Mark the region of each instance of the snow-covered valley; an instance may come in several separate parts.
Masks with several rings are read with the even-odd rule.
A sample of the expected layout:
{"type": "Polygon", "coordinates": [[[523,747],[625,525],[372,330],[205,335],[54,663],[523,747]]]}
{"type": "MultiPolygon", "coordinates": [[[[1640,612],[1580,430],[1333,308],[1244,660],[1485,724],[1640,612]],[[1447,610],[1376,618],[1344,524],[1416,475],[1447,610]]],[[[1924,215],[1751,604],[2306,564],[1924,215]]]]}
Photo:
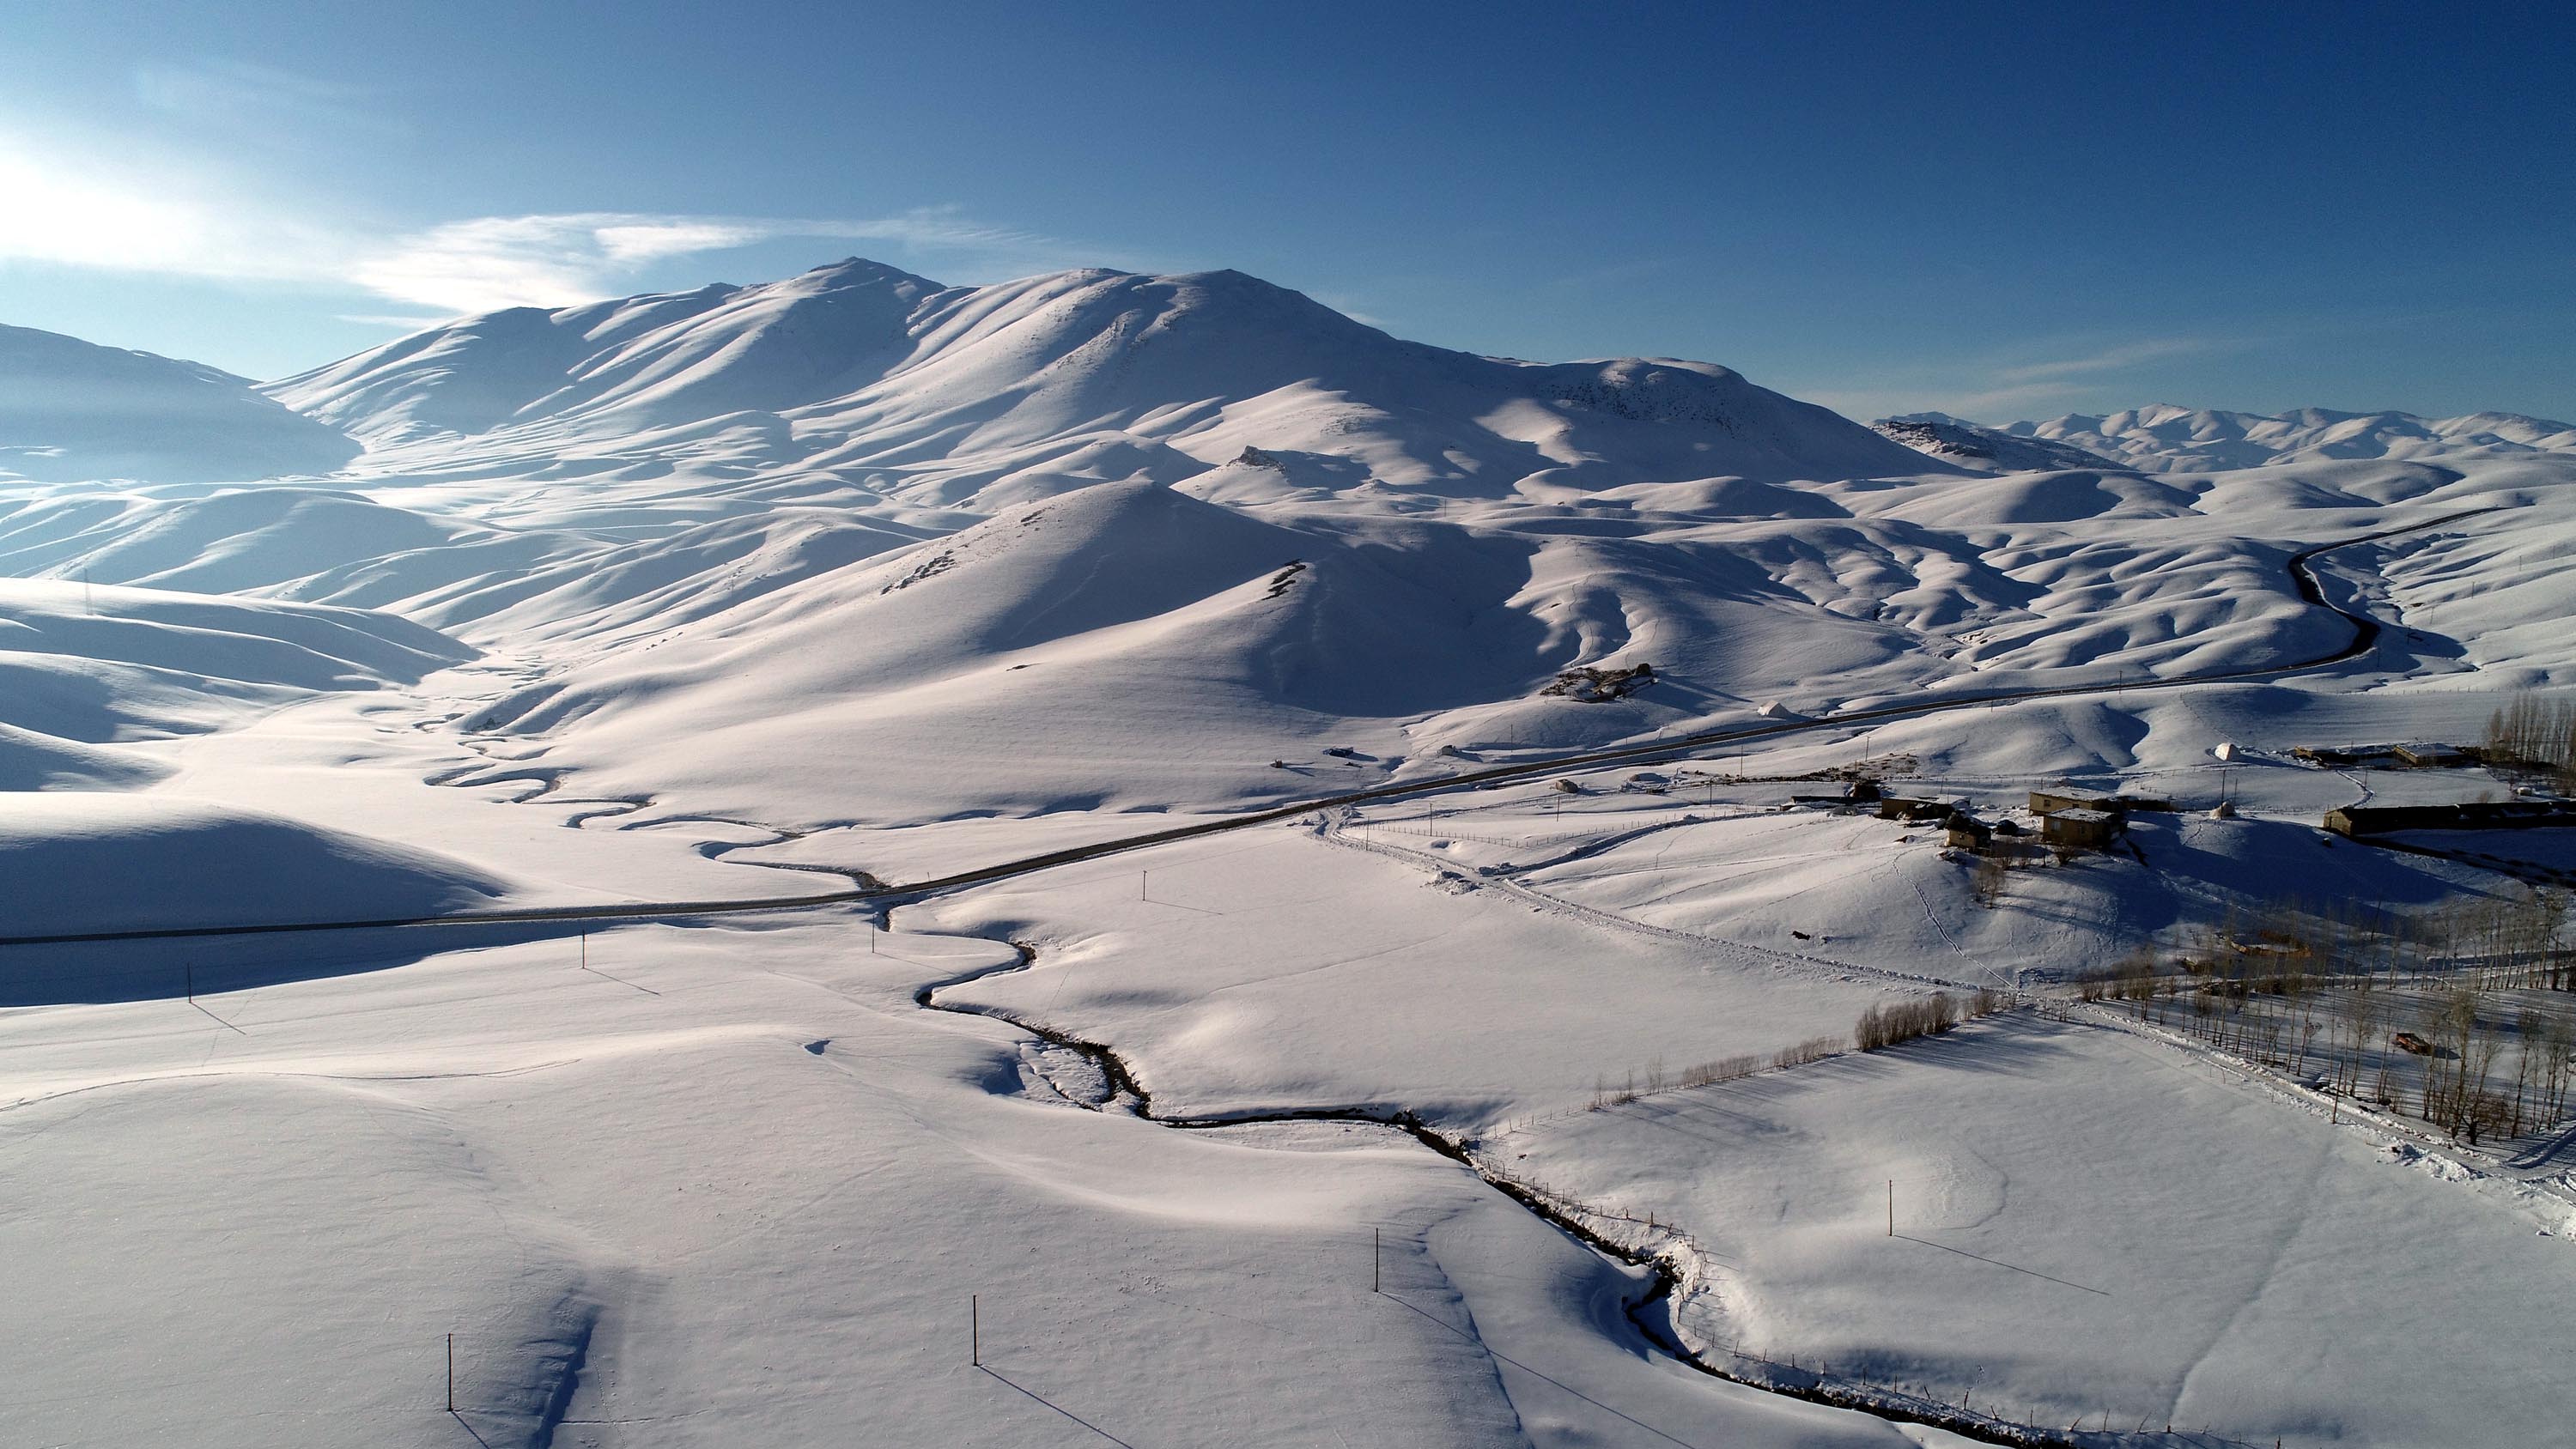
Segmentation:
{"type": "MultiPolygon", "coordinates": [[[[2476,954],[2440,928],[2477,910],[2546,912],[2565,852],[2547,828],[2365,838],[2322,828],[2336,810],[2547,800],[2545,772],[2490,755],[2418,766],[2360,743],[2481,745],[2493,716],[2576,689],[2576,429],[2527,418],[2137,411],[1994,430],[1935,416],[1864,426],[1699,361],[1515,362],[1408,343],[1248,275],[1076,271],[969,289],[855,259],[774,283],[466,318],[274,383],[7,328],[0,339],[0,1241],[14,1270],[0,1439],[36,1444],[1896,1445],[2545,1444],[2562,1430],[2554,1348],[2576,1272],[2576,1118],[2516,1106],[2509,1136],[2314,1082],[2303,1064],[2098,1000],[2086,983],[2144,951],[2170,998],[2242,1016],[2242,968],[2296,951],[2328,1004],[2352,974],[2282,923],[2329,919],[2436,987],[2565,958],[2564,932],[2476,954]],[[1863,1014],[1985,991],[1987,1012],[1929,1037],[1861,1051],[1863,1014]]],[[[2496,1059],[2538,1071],[2533,1025],[2496,1059]]]]}

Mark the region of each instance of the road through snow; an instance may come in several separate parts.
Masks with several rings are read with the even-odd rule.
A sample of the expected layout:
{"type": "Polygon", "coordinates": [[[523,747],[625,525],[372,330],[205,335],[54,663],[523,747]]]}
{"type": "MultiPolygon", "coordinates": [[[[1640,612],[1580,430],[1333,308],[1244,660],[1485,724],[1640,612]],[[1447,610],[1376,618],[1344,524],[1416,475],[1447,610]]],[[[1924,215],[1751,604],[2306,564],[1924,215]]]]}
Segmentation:
{"type": "Polygon", "coordinates": [[[1703,732],[1669,741],[1575,752],[1418,781],[1324,796],[1208,822],[1040,854],[914,883],[801,895],[714,901],[660,901],[611,906],[458,911],[402,918],[56,933],[0,937],[0,946],[152,940],[452,925],[648,921],[853,904],[894,906],[1077,863],[1352,805],[1421,797],[1570,770],[1688,758],[1714,747],[2007,703],[2176,688],[2224,682],[2274,680],[2344,662],[2368,653],[2380,637],[2380,621],[2329,601],[2309,564],[2323,555],[2377,541],[2422,532],[2513,505],[2466,510],[2307,548],[2290,555],[2285,562],[2301,599],[2349,620],[2355,635],[2344,646],[2319,657],[2261,668],[2215,671],[2135,682],[2090,683],[1908,702],[1754,727],[1703,732]]]}

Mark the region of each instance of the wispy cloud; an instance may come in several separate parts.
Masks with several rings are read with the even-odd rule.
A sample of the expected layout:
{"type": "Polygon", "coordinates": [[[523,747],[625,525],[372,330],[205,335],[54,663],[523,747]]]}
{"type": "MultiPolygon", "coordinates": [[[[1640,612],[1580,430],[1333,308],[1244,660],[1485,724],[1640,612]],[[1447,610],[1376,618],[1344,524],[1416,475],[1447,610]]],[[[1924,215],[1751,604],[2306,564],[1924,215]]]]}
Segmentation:
{"type": "Polygon", "coordinates": [[[2229,339],[2204,337],[2170,337],[2128,341],[2042,362],[1988,362],[1960,365],[1909,377],[1873,380],[1876,385],[1856,388],[1816,387],[1799,394],[1849,416],[1866,419],[1913,411],[1937,411],[1992,422],[2081,410],[2111,400],[2127,406],[2144,400],[2131,395],[2136,384],[2123,379],[2149,364],[2171,358],[2231,349],[2243,344],[2229,339]]]}
{"type": "Polygon", "coordinates": [[[132,79],[135,99],[145,110],[174,118],[199,128],[278,130],[282,128],[325,127],[335,131],[361,130],[377,134],[398,133],[405,129],[368,89],[345,81],[312,76],[252,63],[209,57],[178,61],[148,61],[135,68],[132,79]]]}
{"type": "Polygon", "coordinates": [[[2106,348],[2086,355],[1998,369],[1992,375],[2005,383],[2061,382],[2069,377],[2124,370],[2146,362],[2210,351],[2224,345],[2215,339],[2179,337],[2143,340],[2106,348]]]}
{"type": "Polygon", "coordinates": [[[615,213],[570,213],[477,218],[445,223],[360,254],[348,270],[347,279],[382,298],[455,312],[475,312],[516,305],[560,306],[595,300],[631,289],[630,278],[651,263],[771,241],[800,239],[839,244],[889,243],[904,251],[937,250],[1007,256],[1047,252],[1058,245],[1037,234],[977,222],[951,209],[922,209],[883,219],[793,219],[615,213]]]}
{"type": "Polygon", "coordinates": [[[788,218],[617,212],[572,212],[462,218],[408,231],[312,222],[288,207],[227,190],[181,167],[155,174],[130,164],[98,164],[0,132],[0,262],[351,289],[391,302],[451,315],[518,305],[563,306],[633,291],[642,272],[673,259],[784,239],[888,247],[904,254],[1040,269],[1068,253],[1068,245],[1036,233],[980,221],[950,207],[921,208],[874,218],[788,218]]]}

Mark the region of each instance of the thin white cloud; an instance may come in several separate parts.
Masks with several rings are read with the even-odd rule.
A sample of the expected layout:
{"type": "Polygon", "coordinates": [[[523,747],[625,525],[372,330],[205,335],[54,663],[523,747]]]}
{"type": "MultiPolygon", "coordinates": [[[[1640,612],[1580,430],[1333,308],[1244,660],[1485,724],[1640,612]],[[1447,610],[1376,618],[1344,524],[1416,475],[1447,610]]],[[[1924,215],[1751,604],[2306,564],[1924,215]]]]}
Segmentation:
{"type": "Polygon", "coordinates": [[[465,218],[403,233],[317,225],[274,203],[225,190],[181,168],[155,174],[130,164],[104,164],[0,132],[0,262],[359,290],[393,303],[453,315],[521,305],[562,306],[624,294],[652,264],[769,241],[803,239],[842,245],[878,244],[955,261],[1044,269],[1069,248],[1035,233],[974,220],[953,208],[924,208],[880,218],[803,219],[610,212],[575,212],[465,218]]]}
{"type": "Polygon", "coordinates": [[[623,294],[635,273],[654,262],[775,240],[805,239],[835,243],[886,242],[907,250],[936,249],[1002,257],[1049,251],[1055,244],[1031,233],[979,223],[948,209],[924,209],[885,219],[785,219],[615,213],[571,213],[479,218],[443,224],[359,256],[347,279],[386,299],[461,313],[523,305],[564,306],[623,294]]]}
{"type": "Polygon", "coordinates": [[[2000,369],[1993,376],[2007,383],[2035,382],[2079,375],[2121,370],[2146,362],[2210,351],[2222,345],[2213,339],[2183,337],[2145,340],[2107,348],[2088,355],[2000,369]]]}
{"type": "Polygon", "coordinates": [[[2041,363],[1957,367],[1909,386],[1888,378],[1884,385],[1851,389],[1813,388],[1799,394],[1852,417],[1866,419],[1916,411],[1938,411],[1991,422],[2055,415],[2103,406],[2107,402],[2136,403],[2121,375],[2146,364],[2169,358],[2220,350],[2240,344],[2219,338],[2179,337],[2138,340],[2041,363]]]}
{"type": "Polygon", "coordinates": [[[71,164],[51,164],[34,150],[0,138],[0,261],[27,261],[106,270],[212,275],[249,279],[283,278],[329,266],[335,240],[283,218],[256,218],[214,202],[186,175],[150,176],[71,164]]]}
{"type": "Polygon", "coordinates": [[[212,57],[177,61],[155,60],[139,64],[131,75],[135,99],[144,109],[179,119],[192,127],[274,131],[283,128],[322,126],[341,131],[356,129],[379,134],[398,133],[405,129],[367,88],[341,80],[311,76],[253,63],[212,57]]]}
{"type": "Polygon", "coordinates": [[[614,264],[639,265],[667,257],[740,246],[764,239],[766,233],[760,224],[665,218],[624,218],[593,227],[593,237],[607,260],[614,264]]]}

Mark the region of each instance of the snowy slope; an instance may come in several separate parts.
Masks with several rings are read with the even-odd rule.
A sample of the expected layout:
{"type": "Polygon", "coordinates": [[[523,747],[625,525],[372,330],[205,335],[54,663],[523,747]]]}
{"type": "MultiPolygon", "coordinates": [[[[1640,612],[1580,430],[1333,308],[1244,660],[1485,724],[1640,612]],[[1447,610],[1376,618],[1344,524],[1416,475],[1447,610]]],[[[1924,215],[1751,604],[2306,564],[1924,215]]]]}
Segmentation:
{"type": "Polygon", "coordinates": [[[0,722],[76,741],[100,743],[200,732],[240,718],[248,711],[320,692],[378,689],[409,682],[472,654],[468,646],[400,618],[353,610],[236,600],[217,596],[40,581],[0,583],[0,722]]]}
{"type": "Polygon", "coordinates": [[[1397,340],[1287,290],[1234,271],[1156,277],[1091,269],[977,288],[950,288],[857,258],[776,283],[640,298],[554,312],[499,312],[407,338],[270,386],[289,405],[404,457],[464,437],[488,447],[722,428],[758,437],[752,451],[766,463],[942,475],[966,460],[1048,449],[1074,454],[1109,443],[1184,467],[1227,461],[1247,446],[1310,450],[1353,459],[1386,483],[1495,497],[1521,481],[1676,481],[1715,476],[1822,479],[1925,468],[1920,458],[1827,411],[1782,397],[1712,364],[1648,360],[1543,365],[1484,358],[1397,340]]]}
{"type": "Polygon", "coordinates": [[[0,326],[0,476],[57,482],[130,477],[168,482],[201,482],[329,472],[350,461],[360,447],[335,429],[291,411],[254,390],[246,380],[200,365],[20,327],[0,326]]]}
{"type": "Polygon", "coordinates": [[[2313,407],[2272,415],[2154,405],[2100,416],[2068,415],[2043,422],[2016,422],[2001,431],[2013,436],[2076,447],[2143,471],[2209,471],[2323,460],[2501,458],[2539,453],[2576,454],[2576,425],[2488,411],[2440,420],[2398,412],[2348,413],[2313,407]]]}
{"type": "Polygon", "coordinates": [[[466,862],[413,846],[315,827],[283,817],[184,797],[85,792],[40,794],[12,800],[0,815],[0,875],[12,883],[4,929],[13,934],[230,925],[239,923],[399,918],[486,905],[504,889],[496,877],[466,862]]]}
{"type": "Polygon", "coordinates": [[[1880,434],[1941,461],[1985,472],[2117,468],[2123,465],[2104,456],[2069,444],[2013,434],[1940,413],[1918,413],[1878,420],[1870,425],[1880,434]]]}
{"type": "MultiPolygon", "coordinates": [[[[2295,547],[2469,505],[2561,508],[2576,454],[2479,455],[2460,469],[2392,459],[2304,459],[2231,473],[2126,472],[2063,443],[1922,420],[1948,462],[1704,364],[1637,360],[1540,366],[1408,344],[1239,272],[1153,277],[1094,269],[959,289],[855,259],[775,283],[467,319],[272,385],[274,394],[373,445],[332,487],[21,489],[0,496],[0,569],[23,575],[244,594],[392,612],[490,649],[543,656],[512,696],[468,712],[554,780],[804,826],[938,822],[966,810],[1020,815],[1078,807],[1215,809],[1436,768],[1438,757],[1603,743],[1742,719],[1775,700],[1810,711],[1932,688],[2003,688],[2255,666],[2330,651],[2347,626],[2296,595],[2283,562],[2295,547]],[[1655,684],[1610,703],[1553,695],[1561,670],[1653,665],[1655,684]]],[[[2411,554],[2372,589],[2480,665],[2545,680],[2574,665],[2549,632],[2556,587],[2524,529],[2510,558],[2477,552],[2450,570],[2411,554]]]]}
{"type": "Polygon", "coordinates": [[[2083,1415],[2085,1449],[2197,1442],[2154,1426],[2378,1446],[2544,1440],[2550,1337],[2571,1282],[2559,1198],[2514,1203],[2408,1168],[2157,1041],[2024,1014],[1921,1045],[1604,1104],[1605,1087],[1847,1030],[1858,1010],[1946,983],[2050,983],[2167,933],[2304,895],[2427,915],[2523,888],[2484,869],[2322,840],[2323,810],[2504,783],[2302,767],[2297,742],[2469,736],[2511,688],[2576,683],[2565,554],[2576,535],[2576,452],[2532,420],[2098,419],[2099,433],[1873,432],[1699,362],[1515,363],[1401,342],[1252,277],[1083,271],[962,289],[853,261],[776,283],[469,318],[271,387],[368,451],[328,479],[0,480],[0,934],[771,897],[934,876],[1332,791],[1712,725],[1963,696],[1978,709],[1780,735],[1719,760],[1537,777],[1062,866],[884,914],[802,909],[583,930],[567,922],[0,951],[0,1116],[22,1156],[0,1225],[31,1310],[0,1329],[41,1442],[338,1443],[791,1442],[976,1443],[1943,1444],[1944,1437],[1717,1383],[1647,1351],[1624,1307],[1645,1285],[1412,1138],[1339,1121],[1184,1134],[1116,1110],[1099,1065],[1016,1021],[1114,1045],[1164,1112],[1413,1111],[1489,1171],[1517,1172],[1623,1243],[1693,1240],[1681,1324],[1715,1359],[1736,1345],[2053,1433],[2083,1415]],[[1999,815],[2066,780],[2242,809],[2141,819],[2123,852],[2036,865],[1987,893],[1931,827],[1792,807],[1865,758],[1895,786],[1999,815]],[[2119,689],[2327,654],[2351,629],[2292,585],[2293,549],[2441,518],[2443,525],[2327,558],[2325,590],[2389,626],[2364,656],[2284,681],[2119,689]],[[1652,664],[1652,684],[1592,701],[1560,672],[1652,664]],[[432,1412],[447,1332],[458,1332],[460,1417],[432,1412]],[[1894,1177],[1915,1243],[1878,1230],[1894,1177]],[[960,1351],[970,1301],[985,1315],[982,1366],[960,1351]],[[2090,691],[1992,707],[1999,690],[2090,691]]]}

